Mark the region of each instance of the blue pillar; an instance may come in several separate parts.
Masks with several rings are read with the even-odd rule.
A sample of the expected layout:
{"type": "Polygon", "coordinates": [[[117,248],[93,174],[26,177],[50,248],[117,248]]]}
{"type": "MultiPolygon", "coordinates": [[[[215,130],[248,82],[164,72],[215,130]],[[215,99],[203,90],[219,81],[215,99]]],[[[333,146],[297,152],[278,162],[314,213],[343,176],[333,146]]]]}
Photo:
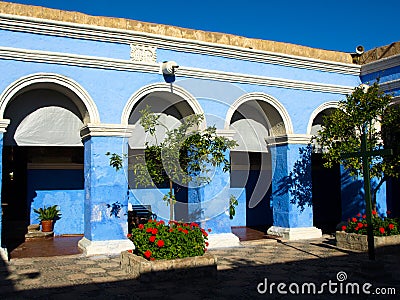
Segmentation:
{"type": "Polygon", "coordinates": [[[306,144],[293,144],[279,144],[270,148],[271,153],[273,174],[272,181],[273,226],[268,231],[269,234],[277,235],[292,240],[299,239],[316,238],[322,236],[321,230],[313,227],[312,189],[311,174],[311,151],[306,144]]]}
{"type": "MultiPolygon", "coordinates": [[[[2,178],[2,164],[3,140],[5,130],[10,122],[10,120],[2,119],[4,120],[0,120],[0,150],[1,148],[0,157],[0,202],[1,204],[1,198],[2,178]]],[[[8,255],[6,246],[2,240],[1,235],[2,237],[2,222],[3,224],[2,215],[2,206],[0,205],[0,258],[5,259],[3,260],[8,260],[8,255]]]]}
{"type": "MultiPolygon", "coordinates": [[[[2,216],[2,207],[0,204],[0,251],[5,251],[6,250],[2,250],[4,246],[5,249],[5,245],[3,245],[2,236],[2,221],[3,223],[2,216]]],[[[0,177],[1,181],[0,182],[2,182],[2,156],[1,154],[0,157],[0,177]]],[[[3,149],[3,132],[0,132],[0,145],[1,149],[3,149]]],[[[0,185],[0,199],[1,197],[1,191],[2,185],[0,185]]],[[[2,151],[1,152],[2,155],[2,151]]],[[[1,200],[0,202],[1,204],[1,200]]],[[[6,252],[2,252],[4,253],[6,252]]]]}
{"type": "MultiPolygon", "coordinates": [[[[188,193],[188,214],[193,218],[189,221],[194,221],[201,222],[201,226],[206,229],[211,229],[211,233],[209,236],[210,247],[215,248],[220,247],[239,246],[239,239],[231,232],[231,223],[229,217],[229,198],[231,194],[230,185],[230,172],[223,172],[222,167],[216,167],[211,177],[211,182],[202,186],[198,186],[192,182],[189,184],[188,193]]],[[[226,151],[224,154],[228,161],[230,152],[226,151]]]]}
{"type": "Polygon", "coordinates": [[[122,136],[100,136],[97,134],[92,136],[87,136],[84,140],[84,165],[85,187],[84,218],[84,237],[79,243],[85,254],[104,254],[117,253],[123,250],[132,249],[132,243],[126,238],[127,232],[127,227],[128,191],[127,170],[126,163],[123,169],[116,171],[109,163],[109,156],[106,155],[107,152],[120,154],[127,153],[127,139],[122,136]]]}
{"type": "MultiPolygon", "coordinates": [[[[193,221],[200,221],[204,224],[203,226],[207,228],[211,228],[213,233],[231,233],[230,221],[229,216],[226,212],[229,205],[230,187],[230,176],[229,172],[223,172],[222,167],[216,167],[211,177],[211,182],[199,187],[194,183],[192,181],[189,185],[188,195],[188,206],[189,218],[191,217],[193,221]]],[[[229,151],[226,150],[225,156],[229,161],[229,151]]]]}

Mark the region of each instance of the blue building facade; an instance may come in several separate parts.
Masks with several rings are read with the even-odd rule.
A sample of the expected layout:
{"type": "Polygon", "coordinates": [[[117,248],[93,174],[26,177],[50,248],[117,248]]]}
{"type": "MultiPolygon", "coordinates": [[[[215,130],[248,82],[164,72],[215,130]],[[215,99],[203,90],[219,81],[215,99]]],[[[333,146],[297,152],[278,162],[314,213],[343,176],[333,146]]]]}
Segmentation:
{"type": "MultiPolygon", "coordinates": [[[[323,231],[315,224],[330,222],[336,224],[346,217],[342,209],[348,201],[354,201],[342,180],[339,168],[331,173],[322,170],[318,158],[309,151],[310,138],[317,131],[323,113],[337,107],[337,103],[361,83],[374,81],[378,76],[383,90],[394,93],[396,102],[399,96],[400,56],[396,55],[361,65],[354,63],[351,54],[185,29],[120,19],[87,16],[82,14],[0,2],[0,118],[2,157],[2,213],[0,221],[2,233],[2,247],[6,248],[9,229],[24,231],[27,225],[38,222],[32,209],[57,204],[63,214],[54,227],[55,234],[84,234],[79,244],[86,254],[115,253],[133,247],[127,238],[127,211],[131,205],[142,204],[151,205],[152,210],[160,219],[168,219],[169,209],[161,199],[167,190],[162,188],[134,187],[134,176],[129,169],[129,160],[124,160],[124,169],[117,171],[110,167],[107,152],[123,154],[142,152],[146,138],[139,122],[140,110],[149,104],[170,125],[193,113],[205,114],[204,126],[216,125],[218,134],[237,140],[240,145],[225,155],[231,159],[232,167],[230,174],[215,170],[211,183],[200,189],[189,187],[179,189],[175,212],[177,219],[194,220],[211,229],[210,243],[213,247],[235,245],[239,243],[230,226],[269,226],[269,232],[292,239],[320,237],[323,231]],[[305,171],[304,183],[311,192],[305,200],[294,199],[285,180],[300,165],[305,171]],[[232,194],[239,200],[235,217],[230,221],[228,214],[229,198],[232,194]],[[168,61],[179,65],[172,80],[162,72],[168,61]],[[197,207],[201,213],[194,217],[197,207]],[[334,215],[325,212],[336,210],[334,215]]],[[[386,197],[394,205],[398,183],[391,182],[381,190],[382,209],[386,209],[386,197]]]]}

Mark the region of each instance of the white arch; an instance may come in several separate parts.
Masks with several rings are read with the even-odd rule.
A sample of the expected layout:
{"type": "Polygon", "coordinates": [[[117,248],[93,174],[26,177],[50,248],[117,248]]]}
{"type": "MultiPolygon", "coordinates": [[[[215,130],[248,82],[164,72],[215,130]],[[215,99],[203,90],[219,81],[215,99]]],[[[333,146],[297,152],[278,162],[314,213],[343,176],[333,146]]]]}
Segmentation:
{"type": "Polygon", "coordinates": [[[128,126],[129,118],[135,105],[144,97],[154,92],[170,92],[186,100],[190,107],[191,107],[195,114],[204,114],[204,112],[197,100],[194,96],[184,89],[174,84],[162,83],[154,83],[156,84],[151,84],[143,87],[134,93],[130,98],[126,104],[123,110],[121,118],[121,124],[128,126]]]}
{"type": "Polygon", "coordinates": [[[330,102],[326,102],[317,107],[311,114],[309,120],[307,128],[307,134],[309,135],[311,134],[312,126],[314,120],[317,116],[318,114],[327,109],[338,109],[339,107],[339,101],[328,101],[330,102]]]}
{"type": "Polygon", "coordinates": [[[244,103],[250,101],[263,101],[269,104],[276,109],[284,124],[287,135],[293,133],[293,126],[289,115],[287,111],[283,105],[275,98],[267,94],[259,92],[252,92],[254,93],[249,93],[242,96],[237,99],[230,107],[227,112],[225,119],[225,129],[229,129],[231,119],[236,110],[244,103]]]}
{"type": "Polygon", "coordinates": [[[83,103],[88,114],[89,119],[87,123],[100,123],[100,118],[98,110],[93,100],[88,93],[80,84],[73,80],[65,76],[59,74],[51,73],[36,73],[26,76],[22,77],[12,83],[4,90],[0,96],[0,119],[3,119],[5,110],[10,101],[17,95],[30,86],[37,84],[53,84],[64,87],[78,97],[83,103]]]}

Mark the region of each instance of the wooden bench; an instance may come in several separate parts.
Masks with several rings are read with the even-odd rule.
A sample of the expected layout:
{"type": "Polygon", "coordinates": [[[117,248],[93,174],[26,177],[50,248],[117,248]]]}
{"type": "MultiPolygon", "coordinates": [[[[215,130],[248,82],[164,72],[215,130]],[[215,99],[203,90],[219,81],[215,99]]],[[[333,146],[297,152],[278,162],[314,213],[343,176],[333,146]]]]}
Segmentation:
{"type": "Polygon", "coordinates": [[[150,219],[156,219],[157,216],[153,213],[152,214],[151,205],[132,205],[132,210],[128,211],[128,232],[130,233],[132,229],[132,228],[136,227],[140,224],[142,224],[146,223],[150,219]]]}

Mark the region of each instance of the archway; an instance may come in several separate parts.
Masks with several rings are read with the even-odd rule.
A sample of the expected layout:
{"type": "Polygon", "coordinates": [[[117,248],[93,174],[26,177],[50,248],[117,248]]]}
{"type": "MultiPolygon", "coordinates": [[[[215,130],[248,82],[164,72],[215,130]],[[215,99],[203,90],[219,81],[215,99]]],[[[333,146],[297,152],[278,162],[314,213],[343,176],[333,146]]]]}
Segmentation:
{"type": "Polygon", "coordinates": [[[269,225],[273,225],[272,211],[270,200],[272,188],[271,186],[273,163],[271,157],[271,148],[267,141],[271,142],[274,136],[282,136],[292,132],[292,127],[289,116],[284,108],[277,100],[270,96],[262,93],[253,93],[245,95],[237,100],[232,106],[228,112],[226,121],[230,129],[235,131],[234,139],[238,142],[239,146],[231,152],[231,188],[240,188],[244,190],[245,198],[245,213],[240,223],[236,223],[235,226],[241,226],[261,228],[265,231],[269,225]]]}
{"type": "MultiPolygon", "coordinates": [[[[341,184],[341,173],[339,164],[334,165],[332,168],[327,168],[323,166],[324,162],[322,155],[322,150],[316,143],[313,147],[313,153],[311,154],[312,170],[312,192],[313,214],[313,222],[316,227],[321,229],[323,233],[333,233],[336,229],[337,224],[341,223],[342,217],[341,184]]],[[[322,129],[323,121],[323,117],[332,113],[338,107],[336,102],[328,102],[317,108],[313,113],[310,119],[308,130],[308,134],[313,135],[317,135],[318,131],[322,129]]]]}
{"type": "MultiPolygon", "coordinates": [[[[124,110],[121,122],[133,126],[132,134],[128,141],[128,165],[131,165],[137,155],[143,155],[146,141],[151,144],[156,142],[150,136],[145,134],[143,128],[140,124],[141,111],[149,106],[151,111],[160,115],[160,120],[164,126],[160,126],[156,131],[157,135],[157,142],[160,142],[165,138],[166,128],[171,129],[179,125],[182,119],[192,114],[197,113],[202,114],[203,112],[196,99],[183,89],[178,87],[164,84],[155,84],[146,87],[135,93],[128,102],[124,110]]],[[[169,213],[169,208],[162,199],[168,190],[167,182],[150,187],[137,185],[135,181],[135,176],[132,170],[128,170],[129,196],[129,205],[145,205],[158,215],[158,217],[168,219],[169,213]]],[[[175,183],[174,188],[177,202],[174,206],[175,214],[175,218],[181,220],[188,220],[188,187],[175,183]]],[[[202,128],[206,124],[201,124],[202,128]]]]}
{"type": "Polygon", "coordinates": [[[0,106],[1,115],[2,119],[9,119],[10,123],[4,135],[3,141],[2,174],[2,205],[3,209],[2,224],[2,241],[6,244],[10,251],[23,240],[27,231],[27,225],[39,222],[33,210],[42,206],[59,205],[63,217],[55,223],[54,231],[55,235],[70,234],[83,234],[83,226],[84,179],[83,172],[83,146],[80,136],[80,130],[84,124],[93,120],[99,121],[97,110],[87,93],[75,82],[65,77],[55,74],[36,74],[22,78],[8,87],[2,94],[0,106]]]}

